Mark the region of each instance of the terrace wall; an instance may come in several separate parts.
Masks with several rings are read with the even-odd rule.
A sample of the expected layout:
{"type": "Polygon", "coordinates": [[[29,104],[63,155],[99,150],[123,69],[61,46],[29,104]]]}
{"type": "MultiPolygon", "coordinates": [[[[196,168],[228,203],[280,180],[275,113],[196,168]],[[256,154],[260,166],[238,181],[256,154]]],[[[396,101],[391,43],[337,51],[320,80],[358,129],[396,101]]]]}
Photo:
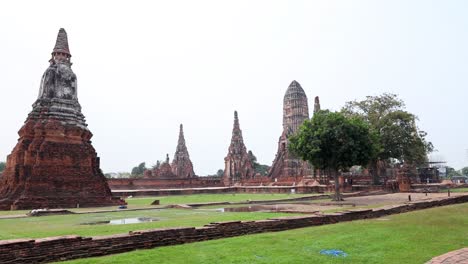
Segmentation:
{"type": "Polygon", "coordinates": [[[193,178],[188,178],[160,179],[156,178],[146,179],[133,179],[129,178],[119,179],[107,179],[107,183],[112,190],[144,189],[150,189],[173,188],[192,188],[215,187],[223,187],[222,177],[195,177],[193,178]]]}
{"type": "Polygon", "coordinates": [[[139,231],[132,231],[127,234],[91,237],[71,236],[54,237],[39,239],[20,239],[0,241],[0,263],[35,263],[57,261],[105,255],[126,252],[138,249],[147,249],[162,246],[173,245],[252,234],[277,231],[320,225],[370,218],[374,218],[433,207],[468,202],[468,195],[456,197],[421,201],[372,210],[357,210],[331,214],[287,217],[256,221],[238,221],[213,223],[200,228],[193,227],[156,229],[139,231]]]}
{"type": "Polygon", "coordinates": [[[165,189],[112,189],[113,196],[125,197],[126,196],[153,196],[176,195],[205,194],[234,193],[322,193],[331,190],[325,186],[241,186],[237,187],[221,187],[199,188],[189,188],[181,189],[183,188],[165,189]]]}

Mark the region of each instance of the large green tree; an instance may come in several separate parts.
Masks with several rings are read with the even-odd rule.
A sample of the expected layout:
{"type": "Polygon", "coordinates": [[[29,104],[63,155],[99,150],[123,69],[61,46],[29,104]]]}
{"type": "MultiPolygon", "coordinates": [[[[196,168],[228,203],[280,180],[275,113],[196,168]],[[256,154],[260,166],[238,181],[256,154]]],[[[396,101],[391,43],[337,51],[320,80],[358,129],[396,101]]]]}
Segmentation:
{"type": "Polygon", "coordinates": [[[452,167],[448,167],[446,168],[447,178],[449,178],[450,179],[455,176],[462,176],[462,173],[461,172],[457,170],[452,167]]]}
{"type": "Polygon", "coordinates": [[[372,158],[376,155],[378,147],[376,135],[370,129],[367,123],[358,117],[347,117],[339,112],[331,112],[326,110],[315,113],[312,119],[304,121],[297,133],[289,137],[289,149],[304,160],[308,161],[316,168],[326,171],[334,177],[335,185],[335,200],[342,200],[339,189],[338,171],[347,171],[354,165],[367,165],[372,158]]]}
{"type": "Polygon", "coordinates": [[[4,171],[6,164],[5,162],[0,162],[0,174],[4,171]]]}
{"type": "Polygon", "coordinates": [[[131,172],[131,177],[139,177],[143,176],[144,171],[148,168],[146,168],[146,164],[147,163],[143,162],[138,165],[138,166],[133,168],[131,172]]]}
{"type": "Polygon", "coordinates": [[[415,115],[405,111],[405,103],[394,94],[385,93],[379,96],[367,96],[365,100],[347,102],[341,111],[348,116],[356,116],[360,117],[369,123],[371,129],[377,133],[379,140],[380,149],[375,158],[370,163],[376,183],[386,167],[381,165],[393,161],[403,162],[417,166],[427,161],[427,154],[433,150],[433,144],[426,140],[426,132],[419,130],[416,124],[417,118],[415,115]]]}
{"type": "Polygon", "coordinates": [[[464,167],[460,170],[463,176],[468,176],[468,167],[464,167]]]}
{"type": "Polygon", "coordinates": [[[267,175],[268,172],[270,168],[270,166],[258,163],[256,156],[254,155],[252,151],[249,150],[248,153],[249,159],[250,159],[252,163],[256,174],[258,173],[263,176],[267,175]]]}

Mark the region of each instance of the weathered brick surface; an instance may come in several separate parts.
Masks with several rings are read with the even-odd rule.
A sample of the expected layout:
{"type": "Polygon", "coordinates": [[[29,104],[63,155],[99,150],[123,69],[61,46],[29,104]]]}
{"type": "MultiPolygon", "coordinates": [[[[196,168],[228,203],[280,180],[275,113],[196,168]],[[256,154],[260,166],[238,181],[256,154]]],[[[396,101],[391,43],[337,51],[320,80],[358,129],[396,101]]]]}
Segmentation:
{"type": "Polygon", "coordinates": [[[283,104],[283,131],[279,139],[278,146],[278,150],[268,176],[273,179],[279,179],[283,177],[290,177],[307,176],[312,174],[311,167],[308,162],[302,160],[291,153],[288,148],[288,137],[296,132],[305,119],[309,119],[309,114],[307,97],[302,87],[297,81],[293,81],[288,88],[285,94],[283,104]]]}
{"type": "Polygon", "coordinates": [[[224,171],[223,180],[225,186],[229,186],[238,183],[240,183],[244,180],[253,178],[255,175],[255,171],[252,160],[250,158],[243,140],[242,132],[240,128],[237,110],[234,113],[234,122],[231,141],[230,145],[228,149],[228,153],[224,160],[225,160],[225,167],[224,171]]]}
{"type": "MultiPolygon", "coordinates": [[[[108,181],[112,189],[113,196],[150,196],[173,195],[205,194],[224,193],[306,193],[323,193],[328,189],[316,186],[267,186],[250,186],[228,187],[222,187],[222,183],[216,187],[216,185],[209,185],[211,181],[205,180],[193,180],[191,185],[188,181],[181,182],[183,183],[178,186],[185,187],[191,187],[189,188],[160,189],[156,186],[152,187],[155,181],[145,182],[146,179],[129,180],[127,179],[113,179],[108,181]],[[125,188],[128,186],[138,187],[136,188],[125,188]],[[202,186],[206,184],[211,187],[202,186]],[[130,180],[131,185],[127,185],[130,180]],[[201,188],[194,188],[196,187],[203,187],[201,188]]],[[[158,183],[165,184],[175,182],[171,180],[158,180],[158,183]]]]}
{"type": "Polygon", "coordinates": [[[76,77],[71,68],[70,55],[65,31],[60,29],[57,41],[50,63],[42,78],[39,95],[25,123],[19,132],[19,141],[7,159],[6,167],[0,181],[0,210],[69,207],[82,206],[101,206],[123,204],[121,200],[112,198],[111,192],[99,167],[99,159],[91,143],[92,134],[87,127],[77,96],[77,82],[76,77]]]}
{"type": "Polygon", "coordinates": [[[198,179],[198,178],[195,174],[191,160],[186,146],[184,134],[183,130],[183,126],[181,123],[180,128],[178,142],[172,163],[170,163],[169,158],[169,154],[167,154],[165,162],[160,163],[158,160],[157,164],[152,168],[144,171],[144,179],[156,179],[159,184],[158,187],[167,187],[168,183],[172,187],[179,187],[192,183],[193,180],[195,185],[198,179]],[[173,181],[176,180],[182,179],[182,181],[173,181]]]}
{"type": "Polygon", "coordinates": [[[201,177],[193,176],[195,177],[183,179],[179,178],[153,178],[133,179],[129,178],[123,179],[107,179],[108,184],[112,190],[130,190],[153,189],[159,189],[182,188],[195,188],[218,187],[223,187],[222,177],[201,177]]]}
{"type": "Polygon", "coordinates": [[[319,225],[329,224],[360,219],[375,218],[393,214],[401,213],[438,206],[468,202],[468,195],[449,198],[434,199],[398,205],[382,209],[373,210],[367,209],[320,215],[281,217],[266,220],[252,221],[235,221],[212,223],[200,228],[189,227],[173,228],[164,228],[129,232],[129,234],[123,234],[93,237],[67,236],[32,240],[26,239],[20,239],[0,241],[0,263],[37,263],[80,258],[98,256],[126,252],[138,249],[143,249],[223,238],[267,232],[272,232],[319,225]]]}
{"type": "Polygon", "coordinates": [[[195,176],[195,171],[194,173],[193,165],[190,158],[186,144],[183,130],[183,126],[184,125],[180,124],[180,128],[178,142],[172,163],[171,168],[172,166],[172,171],[175,176],[179,178],[191,178],[195,176]]]}

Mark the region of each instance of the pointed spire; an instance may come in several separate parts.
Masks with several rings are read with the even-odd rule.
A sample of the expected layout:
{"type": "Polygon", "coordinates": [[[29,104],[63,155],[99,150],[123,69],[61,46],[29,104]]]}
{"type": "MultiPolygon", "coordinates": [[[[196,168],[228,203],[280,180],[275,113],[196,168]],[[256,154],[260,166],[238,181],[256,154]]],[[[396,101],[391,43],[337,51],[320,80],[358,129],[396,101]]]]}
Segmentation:
{"type": "Polygon", "coordinates": [[[321,110],[320,102],[319,97],[320,96],[316,96],[315,98],[314,105],[314,113],[315,113],[321,110]]]}
{"type": "Polygon", "coordinates": [[[234,130],[236,130],[240,129],[239,121],[238,116],[238,115],[237,111],[234,111],[234,130]]]}
{"type": "Polygon", "coordinates": [[[232,132],[232,136],[230,145],[228,149],[228,153],[225,159],[224,181],[225,185],[228,185],[238,181],[244,178],[248,178],[253,176],[255,171],[252,163],[247,152],[247,149],[244,143],[241,129],[240,128],[238,115],[237,111],[234,111],[234,124],[232,132]]]}
{"type": "Polygon", "coordinates": [[[241,147],[245,148],[243,141],[242,132],[240,128],[239,120],[237,111],[234,111],[234,123],[232,132],[231,145],[231,146],[235,146],[234,149],[240,149],[236,145],[239,144],[243,145],[241,147]]]}
{"type": "Polygon", "coordinates": [[[64,28],[60,28],[60,29],[58,33],[56,43],[54,48],[52,54],[57,53],[63,53],[68,54],[71,58],[71,54],[69,49],[68,40],[67,34],[64,28]]]}
{"type": "Polygon", "coordinates": [[[178,142],[172,163],[172,170],[173,174],[180,178],[184,178],[191,177],[195,175],[192,162],[191,163],[190,157],[186,145],[185,141],[183,128],[183,124],[180,124],[180,128],[178,142]]]}
{"type": "Polygon", "coordinates": [[[178,144],[176,148],[175,159],[178,154],[179,153],[183,152],[183,153],[187,152],[187,148],[186,147],[184,135],[183,128],[183,124],[180,124],[179,136],[178,140],[178,144]]]}

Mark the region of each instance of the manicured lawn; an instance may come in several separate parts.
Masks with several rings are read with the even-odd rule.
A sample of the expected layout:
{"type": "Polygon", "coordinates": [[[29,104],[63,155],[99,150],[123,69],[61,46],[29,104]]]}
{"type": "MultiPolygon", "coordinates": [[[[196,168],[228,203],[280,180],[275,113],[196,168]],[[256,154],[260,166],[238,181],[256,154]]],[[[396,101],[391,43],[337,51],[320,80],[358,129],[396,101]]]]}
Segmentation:
{"type": "Polygon", "coordinates": [[[68,262],[77,264],[90,263],[184,263],[330,263],[424,263],[433,257],[453,250],[468,246],[468,204],[461,204],[418,211],[410,213],[389,216],[384,218],[358,221],[299,229],[281,232],[260,234],[174,246],[164,247],[96,258],[85,259],[68,262]],[[343,250],[349,255],[345,258],[326,256],[319,253],[322,249],[336,249],[343,250]]]}
{"type": "MultiPolygon", "coordinates": [[[[468,194],[468,188],[453,188],[449,190],[452,192],[467,192],[468,194]]],[[[447,190],[444,190],[444,192],[447,192],[447,190]]]]}
{"type": "Polygon", "coordinates": [[[283,199],[303,197],[304,196],[319,195],[321,194],[263,194],[237,193],[235,194],[205,194],[183,195],[164,196],[156,197],[138,197],[126,199],[127,203],[130,205],[137,205],[142,206],[149,205],[155,200],[160,200],[161,205],[174,204],[201,203],[212,202],[240,202],[250,200],[266,200],[283,199]]]}
{"type": "Polygon", "coordinates": [[[5,211],[1,211],[0,209],[0,216],[9,216],[18,215],[22,215],[26,214],[32,210],[17,210],[11,211],[9,210],[5,211]]]}
{"type": "Polygon", "coordinates": [[[38,238],[51,236],[68,235],[73,235],[91,236],[124,233],[131,231],[163,227],[202,226],[211,222],[235,220],[257,220],[286,215],[292,215],[281,213],[269,213],[259,212],[255,213],[239,212],[229,212],[223,213],[212,210],[167,209],[158,210],[130,211],[107,213],[79,214],[75,215],[63,215],[36,217],[31,217],[15,219],[0,219],[0,239],[27,238],[38,238]],[[136,224],[114,225],[105,224],[95,225],[82,225],[85,223],[130,218],[135,218],[142,217],[156,218],[158,221],[136,224]]]}

